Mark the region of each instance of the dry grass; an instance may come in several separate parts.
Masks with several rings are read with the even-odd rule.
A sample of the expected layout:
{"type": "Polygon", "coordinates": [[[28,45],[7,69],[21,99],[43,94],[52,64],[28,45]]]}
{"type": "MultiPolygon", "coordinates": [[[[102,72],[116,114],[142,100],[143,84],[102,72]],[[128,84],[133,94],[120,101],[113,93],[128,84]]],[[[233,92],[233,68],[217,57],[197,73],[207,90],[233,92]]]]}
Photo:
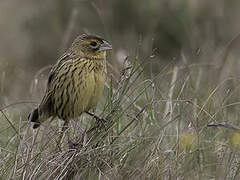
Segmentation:
{"type": "MultiPolygon", "coordinates": [[[[212,13],[211,9],[201,23],[202,14],[205,15],[205,5],[200,3],[194,14],[179,14],[180,20],[184,20],[183,24],[192,31],[185,31],[190,42],[182,42],[181,49],[192,47],[183,53],[182,51],[177,64],[173,61],[163,66],[161,61],[164,57],[157,57],[146,49],[150,43],[138,42],[136,53],[126,52],[132,54],[125,59],[121,59],[113,65],[109,64],[109,77],[105,92],[94,113],[107,121],[103,126],[98,126],[90,116],[84,115],[72,121],[61,145],[61,152],[56,145],[62,120],[46,121],[38,130],[33,131],[27,117],[28,112],[39,102],[45,87],[46,76],[49,66],[45,67],[35,74],[32,85],[29,89],[35,100],[18,102],[0,107],[0,179],[88,179],[135,179],[165,179],[199,180],[212,179],[240,179],[240,142],[239,121],[240,87],[238,54],[233,50],[239,38],[239,34],[231,40],[220,50],[221,44],[217,44],[218,40],[222,42],[229,38],[220,36],[229,31],[228,36],[233,32],[225,29],[228,17],[213,30],[208,30],[214,16],[220,22],[222,15],[212,13]],[[194,55],[193,50],[198,45],[202,48],[197,50],[194,55]],[[123,63],[123,67],[114,66],[119,63],[123,63]]],[[[73,8],[60,47],[64,50],[70,40],[70,36],[77,30],[77,24],[80,12],[81,2],[73,1],[73,8]]],[[[0,100],[4,103],[8,102],[7,93],[5,86],[8,78],[3,65],[0,70],[0,96],[5,98],[0,100]]],[[[112,22],[105,22],[103,16],[108,6],[104,9],[99,9],[97,5],[101,5],[102,0],[98,4],[91,3],[107,34],[115,30],[108,29],[112,22]]],[[[169,32],[168,25],[176,31],[178,39],[184,32],[175,23],[175,18],[168,20],[161,26],[164,17],[159,20],[161,29],[166,26],[166,32],[169,32]]],[[[124,33],[120,30],[116,40],[119,47],[123,46],[122,40],[128,39],[127,45],[133,46],[131,31],[124,33]]],[[[226,4],[221,4],[214,1],[211,5],[219,14],[226,4]]],[[[116,49],[112,58],[117,59],[115,55],[122,49],[116,49]]],[[[167,48],[175,44],[175,40],[173,44],[162,43],[167,48]]],[[[149,27],[155,27],[157,22],[151,19],[153,24],[149,27]]],[[[150,40],[153,32],[146,32],[150,40]]],[[[153,8],[148,11],[152,12],[156,8],[152,0],[153,8]]],[[[235,17],[230,24],[237,24],[233,21],[239,19],[235,17]]],[[[167,35],[160,31],[159,37],[167,35]]],[[[158,8],[155,14],[160,16],[158,8]]],[[[170,17],[176,17],[170,12],[170,17]]],[[[139,21],[136,25],[143,25],[139,21]]],[[[144,23],[149,22],[147,17],[144,23]]],[[[139,4],[145,7],[146,4],[139,4]]],[[[165,6],[161,6],[163,11],[165,6]]]]}
{"type": "Polygon", "coordinates": [[[149,65],[154,65],[155,61],[154,56],[150,56],[142,60],[137,56],[125,58],[125,64],[120,72],[120,78],[110,78],[106,86],[106,92],[95,113],[104,118],[107,122],[104,126],[96,126],[95,121],[85,114],[77,121],[72,121],[71,126],[65,136],[62,146],[62,151],[55,148],[61,121],[45,122],[41,128],[34,133],[26,119],[26,115],[32,102],[22,102],[1,109],[1,125],[0,134],[2,138],[0,142],[1,148],[0,175],[2,179],[235,179],[239,179],[240,156],[239,152],[240,144],[240,137],[238,129],[210,127],[206,126],[211,123],[224,122],[238,126],[238,107],[239,103],[235,97],[239,97],[239,83],[237,78],[231,77],[214,81],[224,68],[216,69],[214,65],[199,64],[185,65],[169,65],[147,78],[144,72],[149,65]]]}

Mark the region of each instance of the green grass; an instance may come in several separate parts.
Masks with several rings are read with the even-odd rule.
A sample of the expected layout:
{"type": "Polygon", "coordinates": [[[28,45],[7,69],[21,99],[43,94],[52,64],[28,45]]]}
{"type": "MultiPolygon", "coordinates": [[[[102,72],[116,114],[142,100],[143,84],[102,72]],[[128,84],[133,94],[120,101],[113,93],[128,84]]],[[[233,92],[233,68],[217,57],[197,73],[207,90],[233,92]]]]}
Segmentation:
{"type": "Polygon", "coordinates": [[[174,65],[170,64],[161,69],[156,70],[150,75],[146,73],[149,67],[158,62],[151,56],[144,59],[129,57],[125,60],[125,66],[121,68],[119,78],[110,77],[106,86],[104,97],[99,104],[95,113],[107,121],[104,127],[100,126],[89,131],[92,128],[96,126],[94,119],[86,115],[81,116],[79,120],[71,121],[69,132],[65,137],[62,146],[62,151],[56,150],[56,142],[61,121],[46,122],[35,133],[27,121],[27,114],[33,104],[25,102],[2,108],[0,115],[0,175],[1,179],[178,179],[239,179],[240,157],[239,151],[240,145],[240,136],[237,131],[230,128],[207,127],[208,123],[225,122],[237,126],[239,125],[239,78],[227,76],[223,78],[219,75],[224,73],[224,68],[216,69],[213,64],[199,63],[188,65],[174,65]]]}

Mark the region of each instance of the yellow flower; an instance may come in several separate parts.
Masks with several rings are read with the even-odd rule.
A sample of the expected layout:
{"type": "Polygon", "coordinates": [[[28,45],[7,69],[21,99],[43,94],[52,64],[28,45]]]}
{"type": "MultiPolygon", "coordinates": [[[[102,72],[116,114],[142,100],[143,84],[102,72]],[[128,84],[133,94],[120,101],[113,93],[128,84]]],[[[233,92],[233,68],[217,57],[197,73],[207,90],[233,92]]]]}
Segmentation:
{"type": "Polygon", "coordinates": [[[236,147],[240,147],[240,133],[239,132],[235,132],[231,135],[230,140],[231,144],[236,147]]]}
{"type": "Polygon", "coordinates": [[[197,142],[197,136],[196,134],[191,132],[186,132],[188,133],[183,133],[180,137],[180,146],[186,150],[188,151],[193,149],[196,146],[197,142]]]}

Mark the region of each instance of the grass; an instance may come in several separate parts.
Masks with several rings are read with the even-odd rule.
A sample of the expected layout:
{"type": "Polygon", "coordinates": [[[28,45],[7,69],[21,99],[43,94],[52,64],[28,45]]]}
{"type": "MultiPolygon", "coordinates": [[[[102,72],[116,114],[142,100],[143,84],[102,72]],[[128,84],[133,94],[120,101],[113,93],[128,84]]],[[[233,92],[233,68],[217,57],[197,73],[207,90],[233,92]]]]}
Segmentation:
{"type": "MultiPolygon", "coordinates": [[[[1,108],[0,119],[0,175],[1,179],[239,179],[240,159],[239,149],[240,145],[240,135],[238,130],[224,127],[207,127],[209,123],[225,122],[234,126],[239,126],[239,79],[234,76],[223,78],[218,75],[224,73],[224,67],[218,68],[210,63],[201,63],[178,65],[170,64],[155,72],[153,67],[157,62],[153,55],[141,60],[137,54],[136,56],[125,58],[124,65],[119,73],[119,79],[111,75],[106,86],[104,97],[99,104],[95,113],[107,121],[103,127],[96,127],[95,121],[87,115],[80,116],[79,120],[72,121],[68,132],[65,136],[62,146],[62,151],[56,150],[56,142],[61,121],[47,121],[37,131],[33,131],[26,117],[33,104],[29,102],[22,102],[1,108]],[[150,76],[146,72],[151,65],[153,71],[150,76]]],[[[226,66],[226,56],[223,65],[226,66]]],[[[5,82],[2,77],[1,83],[5,82]]],[[[182,59],[187,58],[182,55],[182,59]]]]}

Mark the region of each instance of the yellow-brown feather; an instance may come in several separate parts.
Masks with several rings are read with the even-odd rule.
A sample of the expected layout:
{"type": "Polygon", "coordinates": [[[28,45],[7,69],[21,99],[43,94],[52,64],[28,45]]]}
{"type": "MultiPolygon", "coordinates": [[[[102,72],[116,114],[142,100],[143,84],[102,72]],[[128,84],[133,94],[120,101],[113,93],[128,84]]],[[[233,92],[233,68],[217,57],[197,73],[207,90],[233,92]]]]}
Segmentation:
{"type": "MultiPolygon", "coordinates": [[[[106,65],[106,50],[98,50],[98,46],[91,45],[91,42],[96,41],[100,45],[106,42],[95,36],[82,35],[77,38],[73,43],[71,47],[59,60],[56,65],[54,65],[49,76],[47,88],[44,96],[38,108],[37,108],[31,113],[29,117],[30,121],[35,122],[33,128],[37,128],[40,124],[52,116],[53,117],[57,116],[63,120],[67,121],[72,118],[80,116],[83,112],[88,111],[96,105],[103,90],[107,72],[106,65]]],[[[109,49],[111,49],[111,45],[105,44],[109,49]]]]}
{"type": "MultiPolygon", "coordinates": [[[[66,120],[80,116],[84,112],[88,110],[96,105],[103,90],[106,77],[106,65],[105,54],[96,58],[89,58],[71,59],[64,62],[56,69],[55,75],[48,89],[47,93],[51,93],[51,100],[53,107],[51,115],[55,115],[62,119],[66,120]]],[[[42,118],[42,122],[47,119],[42,118]]]]}

